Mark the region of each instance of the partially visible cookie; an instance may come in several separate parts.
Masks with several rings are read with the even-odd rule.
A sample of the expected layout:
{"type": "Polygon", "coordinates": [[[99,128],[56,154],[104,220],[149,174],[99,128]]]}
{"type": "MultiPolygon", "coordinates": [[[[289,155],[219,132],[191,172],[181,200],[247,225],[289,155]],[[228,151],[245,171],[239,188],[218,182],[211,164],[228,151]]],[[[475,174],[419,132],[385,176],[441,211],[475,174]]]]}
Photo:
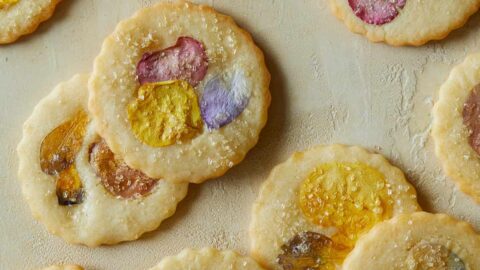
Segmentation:
{"type": "Polygon", "coordinates": [[[254,204],[252,222],[250,228],[252,256],[262,264],[272,269],[305,269],[334,270],[341,266],[344,259],[353,248],[358,238],[367,232],[376,224],[399,214],[413,212],[420,209],[417,202],[415,189],[409,184],[400,170],[392,165],[381,155],[370,153],[361,148],[352,146],[330,145],[332,146],[317,146],[305,152],[296,153],[287,161],[274,169],[262,187],[259,196],[254,204]]]}
{"type": "Polygon", "coordinates": [[[235,24],[232,18],[219,13],[210,7],[178,0],[170,2],[165,1],[136,13],[133,17],[120,23],[112,35],[105,40],[100,54],[95,60],[93,73],[89,83],[90,95],[89,107],[98,125],[98,131],[105,139],[114,153],[122,157],[129,166],[142,171],[154,178],[165,177],[171,181],[197,183],[220,176],[243,160],[248,151],[257,143],[260,132],[266,123],[270,97],[269,88],[270,76],[265,64],[263,55],[248,33],[235,24]]]}
{"type": "Polygon", "coordinates": [[[228,270],[262,270],[264,269],[251,258],[242,256],[232,251],[221,251],[211,248],[206,248],[198,250],[187,249],[175,256],[165,258],[156,266],[149,270],[228,270]]]}
{"type": "Polygon", "coordinates": [[[24,125],[23,137],[18,146],[19,164],[19,177],[22,183],[23,194],[35,218],[42,222],[50,232],[63,238],[68,242],[96,246],[102,244],[112,244],[138,239],[143,233],[156,229],[162,221],[174,213],[178,202],[184,198],[187,192],[188,184],[175,184],[162,179],[151,179],[141,172],[130,168],[117,156],[112,153],[108,146],[96,132],[95,125],[87,111],[87,75],[78,75],[69,81],[58,85],[53,91],[36,106],[33,113],[24,125]]]}
{"type": "Polygon", "coordinates": [[[476,12],[480,7],[480,0],[465,0],[459,1],[441,0],[334,0],[329,0],[333,13],[346,24],[350,31],[364,35],[370,40],[374,42],[384,42],[394,46],[409,45],[420,46],[431,40],[439,40],[444,38],[452,31],[464,25],[470,16],[476,12]]]}
{"type": "Polygon", "coordinates": [[[77,265],[55,265],[42,269],[45,270],[83,270],[83,268],[77,265]]]}
{"type": "Polygon", "coordinates": [[[444,214],[434,214],[419,212],[417,213],[401,215],[383,223],[377,225],[357,242],[357,245],[345,261],[343,270],[382,270],[386,269],[397,270],[413,270],[417,269],[426,270],[475,270],[480,268],[480,237],[468,223],[456,220],[444,214]]]}
{"type": "Polygon", "coordinates": [[[464,62],[453,69],[448,79],[442,86],[439,93],[439,98],[433,109],[433,114],[432,136],[435,142],[435,151],[443,166],[444,172],[455,181],[463,192],[467,193],[480,203],[480,68],[480,54],[469,55],[464,62]]]}
{"type": "Polygon", "coordinates": [[[15,41],[21,36],[34,32],[41,23],[51,17],[54,11],[56,6],[61,0],[0,0],[0,44],[11,43],[15,41]]]}

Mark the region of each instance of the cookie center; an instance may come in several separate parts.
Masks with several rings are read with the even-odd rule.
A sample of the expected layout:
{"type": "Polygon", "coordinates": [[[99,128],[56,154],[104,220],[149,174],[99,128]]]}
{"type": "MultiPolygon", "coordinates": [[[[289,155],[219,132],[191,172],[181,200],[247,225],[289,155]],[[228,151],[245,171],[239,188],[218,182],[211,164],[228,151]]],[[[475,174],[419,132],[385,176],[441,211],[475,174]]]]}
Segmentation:
{"type": "Polygon", "coordinates": [[[439,244],[435,244],[422,241],[416,245],[409,251],[409,255],[407,260],[407,264],[409,269],[416,270],[465,270],[466,268],[464,263],[456,254],[452,252],[444,246],[439,244]]]}
{"type": "Polygon", "coordinates": [[[341,264],[348,253],[350,249],[335,243],[325,235],[313,232],[303,232],[296,235],[286,244],[282,246],[282,254],[278,256],[277,261],[285,270],[335,270],[337,265],[341,265],[341,264]]]}
{"type": "Polygon", "coordinates": [[[132,130],[135,135],[139,140],[148,145],[154,147],[161,147],[175,144],[185,139],[191,139],[201,132],[203,124],[197,97],[192,86],[186,81],[165,81],[167,82],[148,83],[141,86],[138,92],[136,99],[128,105],[127,111],[132,130]]]}
{"type": "Polygon", "coordinates": [[[47,135],[42,142],[40,150],[40,166],[43,172],[49,175],[55,176],[57,180],[57,189],[56,193],[60,205],[70,205],[82,203],[83,186],[75,167],[75,159],[83,143],[89,118],[86,112],[82,110],[75,114],[72,119],[60,125],[47,135]]]}
{"type": "Polygon", "coordinates": [[[356,16],[366,23],[376,25],[382,25],[388,23],[392,21],[399,15],[399,11],[404,8],[407,0],[348,0],[349,5],[356,16]]]}
{"type": "Polygon", "coordinates": [[[463,113],[463,121],[467,128],[469,132],[469,142],[470,146],[474,149],[474,151],[480,154],[480,85],[473,88],[464,104],[463,113]]]}
{"type": "Polygon", "coordinates": [[[112,195],[127,199],[130,198],[135,198],[147,195],[155,187],[159,180],[150,178],[141,172],[128,167],[123,161],[116,158],[104,140],[102,140],[92,145],[90,149],[90,163],[101,180],[103,185],[112,195]]]}
{"type": "Polygon", "coordinates": [[[363,163],[329,163],[318,166],[301,185],[299,202],[304,215],[313,223],[325,227],[336,227],[336,233],[331,237],[334,242],[352,249],[360,234],[367,231],[377,223],[390,218],[393,210],[393,200],[390,194],[392,193],[385,179],[384,175],[375,169],[363,163]]]}
{"type": "Polygon", "coordinates": [[[20,1],[18,0],[0,0],[0,10],[5,9],[7,9],[12,6],[18,3],[20,1]]]}

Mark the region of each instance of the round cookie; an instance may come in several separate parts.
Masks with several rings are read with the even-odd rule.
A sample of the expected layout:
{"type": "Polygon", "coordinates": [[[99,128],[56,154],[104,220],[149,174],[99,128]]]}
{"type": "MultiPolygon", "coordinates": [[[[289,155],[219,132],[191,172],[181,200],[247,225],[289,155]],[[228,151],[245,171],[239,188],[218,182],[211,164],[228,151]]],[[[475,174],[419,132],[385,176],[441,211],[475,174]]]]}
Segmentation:
{"type": "Polygon", "coordinates": [[[341,266],[344,259],[355,245],[357,239],[377,223],[403,213],[410,213],[420,209],[416,199],[416,193],[399,169],[390,165],[386,159],[380,155],[370,153],[361,148],[338,145],[318,146],[305,152],[295,153],[289,160],[275,168],[263,185],[253,208],[253,216],[250,228],[252,257],[271,269],[303,269],[334,270],[341,266]]]}
{"type": "Polygon", "coordinates": [[[264,269],[251,258],[241,256],[235,252],[231,251],[221,251],[211,248],[203,248],[205,249],[195,250],[189,249],[183,250],[179,255],[164,258],[158,265],[149,270],[223,270],[227,269],[232,270],[262,270],[264,269]]]}
{"type": "Polygon", "coordinates": [[[476,54],[467,57],[463,63],[453,69],[449,77],[439,90],[439,98],[433,109],[433,114],[432,136],[435,142],[435,151],[443,166],[445,173],[455,181],[463,192],[468,194],[480,203],[480,125],[479,117],[480,115],[480,73],[478,69],[480,62],[480,54],[476,54]]]}
{"type": "Polygon", "coordinates": [[[98,129],[114,153],[122,157],[129,166],[138,169],[155,178],[163,177],[171,181],[199,183],[210,178],[219,177],[242,160],[250,149],[257,143],[260,131],[266,123],[270,97],[269,89],[270,76],[265,64],[263,54],[253,41],[250,35],[236,25],[232,18],[218,13],[213,8],[182,1],[164,2],[136,12],[132,18],[120,23],[112,35],[105,40],[100,54],[95,60],[93,73],[89,83],[90,95],[89,108],[99,124],[98,129]]]}
{"type": "Polygon", "coordinates": [[[452,31],[464,25],[470,16],[476,12],[480,7],[480,0],[465,0],[461,1],[437,0],[329,0],[331,8],[334,14],[345,23],[352,32],[364,35],[371,41],[376,42],[384,42],[396,46],[409,45],[420,46],[432,40],[439,40],[444,38],[452,31]]]}
{"type": "Polygon", "coordinates": [[[400,215],[390,220],[377,225],[367,234],[358,241],[356,246],[345,261],[344,270],[381,270],[385,269],[398,270],[410,269],[433,270],[458,270],[477,269],[480,265],[480,235],[476,234],[471,225],[454,219],[444,214],[434,214],[420,212],[416,213],[400,215]]]}
{"type": "Polygon", "coordinates": [[[19,177],[22,183],[23,194],[35,218],[42,222],[50,232],[63,238],[68,242],[96,246],[102,244],[109,244],[138,239],[143,233],[156,229],[163,220],[171,216],[175,211],[177,203],[187,195],[188,183],[172,183],[162,179],[151,179],[141,172],[130,168],[109,150],[108,145],[96,134],[94,122],[87,112],[87,75],[77,75],[69,81],[58,85],[53,91],[36,106],[33,113],[24,125],[23,137],[18,146],[19,164],[19,177]]]}
{"type": "Polygon", "coordinates": [[[83,270],[83,268],[77,265],[55,265],[42,269],[45,270],[83,270]]]}
{"type": "Polygon", "coordinates": [[[34,32],[41,23],[51,17],[54,11],[56,6],[61,0],[0,0],[0,44],[5,44],[14,42],[21,36],[34,32]]]}

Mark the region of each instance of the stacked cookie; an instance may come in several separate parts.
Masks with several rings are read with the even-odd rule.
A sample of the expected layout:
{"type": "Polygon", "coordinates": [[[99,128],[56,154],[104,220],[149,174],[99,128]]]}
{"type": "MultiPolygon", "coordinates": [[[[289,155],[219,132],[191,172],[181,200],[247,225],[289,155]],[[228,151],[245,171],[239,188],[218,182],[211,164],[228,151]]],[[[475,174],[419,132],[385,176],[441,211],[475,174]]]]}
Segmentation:
{"type": "Polygon", "coordinates": [[[289,160],[274,169],[268,180],[264,183],[254,207],[251,227],[252,251],[255,258],[272,269],[300,269],[308,267],[315,269],[335,269],[341,266],[345,258],[354,247],[357,240],[375,225],[398,215],[420,211],[415,190],[406,180],[402,172],[388,163],[382,156],[370,153],[358,147],[349,147],[338,145],[318,146],[306,152],[294,154],[289,160]]]}
{"type": "Polygon", "coordinates": [[[328,270],[343,269],[347,270],[378,269],[464,270],[480,268],[480,258],[476,255],[480,250],[480,237],[469,224],[455,220],[443,214],[437,215],[422,212],[418,204],[415,190],[406,180],[403,173],[380,155],[371,153],[359,147],[336,145],[314,147],[306,152],[296,153],[286,162],[276,167],[263,185],[258,198],[254,205],[252,222],[250,229],[252,256],[270,269],[283,269],[302,270],[309,269],[328,270]]]}
{"type": "Polygon", "coordinates": [[[238,27],[230,17],[218,13],[209,7],[178,1],[174,3],[164,2],[138,12],[131,18],[120,23],[114,32],[105,40],[91,75],[77,75],[69,81],[59,85],[39,103],[24,126],[24,136],[18,147],[20,160],[19,171],[23,192],[35,217],[45,224],[48,230],[70,242],[94,246],[134,240],[146,232],[156,229],[162,221],[173,214],[178,203],[186,196],[189,183],[198,183],[220,176],[240,162],[257,142],[259,134],[266,122],[270,98],[269,88],[270,76],[266,68],[263,56],[248,33],[238,27]]]}

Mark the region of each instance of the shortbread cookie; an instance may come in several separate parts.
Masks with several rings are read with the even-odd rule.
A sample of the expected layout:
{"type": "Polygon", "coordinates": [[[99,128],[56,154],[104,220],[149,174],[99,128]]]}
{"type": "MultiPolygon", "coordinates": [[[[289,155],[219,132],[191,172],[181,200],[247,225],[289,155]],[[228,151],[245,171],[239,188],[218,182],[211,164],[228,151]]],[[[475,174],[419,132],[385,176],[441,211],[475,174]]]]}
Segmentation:
{"type": "Polygon", "coordinates": [[[188,249],[175,256],[165,258],[156,266],[149,270],[227,270],[264,270],[253,259],[241,256],[235,252],[231,251],[220,251],[210,248],[203,248],[205,249],[196,250],[188,249]]]}
{"type": "Polygon", "coordinates": [[[479,69],[480,63],[480,54],[470,56],[460,65],[453,69],[448,79],[441,87],[438,100],[433,109],[433,120],[432,135],[435,142],[435,146],[436,154],[440,160],[447,175],[451,177],[459,186],[462,191],[472,196],[476,201],[480,203],[480,73],[479,69]]]}
{"type": "Polygon", "coordinates": [[[83,270],[83,268],[77,265],[55,265],[42,269],[45,270],[83,270]]]}
{"type": "Polygon", "coordinates": [[[82,75],[56,87],[53,92],[40,102],[24,125],[24,135],[18,147],[19,160],[19,177],[22,182],[23,193],[35,217],[44,224],[50,232],[63,238],[68,242],[96,246],[102,244],[114,244],[122,241],[135,240],[145,232],[156,229],[162,221],[173,214],[178,202],[186,196],[188,185],[181,183],[176,184],[160,179],[153,179],[138,171],[130,168],[109,150],[108,146],[95,132],[95,124],[87,112],[87,90],[88,76],[82,75]]]}
{"type": "Polygon", "coordinates": [[[370,153],[361,148],[336,145],[330,146],[318,146],[305,152],[295,154],[286,162],[276,167],[262,187],[258,198],[254,205],[252,222],[250,227],[252,253],[255,259],[272,269],[303,269],[334,270],[340,267],[345,257],[354,247],[358,237],[369,231],[374,225],[402,213],[410,213],[420,209],[416,199],[415,189],[409,184],[400,170],[389,164],[387,160],[380,155],[370,153]]]}
{"type": "Polygon", "coordinates": [[[439,40],[444,38],[452,31],[464,25],[470,16],[476,12],[480,6],[480,0],[465,0],[459,1],[441,0],[334,0],[329,0],[333,13],[346,24],[350,31],[364,35],[370,40],[374,42],[385,42],[391,45],[399,46],[404,45],[412,45],[417,46],[422,45],[431,40],[439,40]]]}
{"type": "Polygon", "coordinates": [[[41,23],[51,17],[54,11],[56,6],[61,0],[0,0],[0,44],[4,44],[14,42],[21,36],[34,32],[41,23]]]}
{"type": "Polygon", "coordinates": [[[480,266],[480,235],[476,234],[471,225],[454,219],[444,214],[432,214],[419,212],[411,214],[404,214],[377,225],[367,234],[360,238],[355,248],[344,262],[344,270],[382,270],[386,269],[395,270],[477,270],[480,266]]]}
{"type": "Polygon", "coordinates": [[[262,52],[257,48],[249,34],[238,27],[230,17],[218,13],[210,7],[180,1],[166,2],[141,10],[132,18],[120,23],[113,34],[105,40],[100,55],[96,58],[89,88],[91,93],[89,107],[99,124],[99,132],[105,139],[114,153],[122,157],[129,166],[138,169],[155,178],[165,177],[171,181],[198,183],[221,175],[243,159],[247,153],[257,142],[259,134],[266,122],[270,99],[269,88],[270,76],[266,68],[262,52]]]}

